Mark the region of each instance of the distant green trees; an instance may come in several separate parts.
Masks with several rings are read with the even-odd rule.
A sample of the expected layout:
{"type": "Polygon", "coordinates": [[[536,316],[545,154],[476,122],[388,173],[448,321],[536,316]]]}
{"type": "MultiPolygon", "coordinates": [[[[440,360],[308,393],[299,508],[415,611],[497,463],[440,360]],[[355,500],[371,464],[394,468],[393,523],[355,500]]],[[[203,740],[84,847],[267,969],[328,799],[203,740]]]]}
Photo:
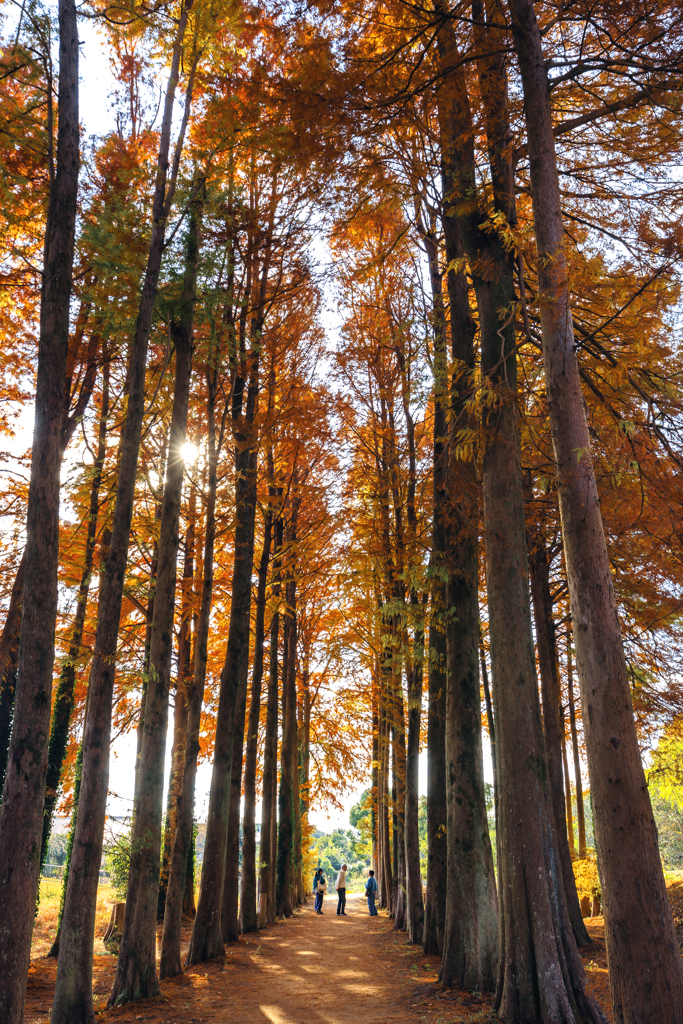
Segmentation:
{"type": "Polygon", "coordinates": [[[652,757],[651,767],[647,773],[649,793],[659,837],[659,847],[664,867],[673,870],[683,869],[683,739],[677,731],[675,725],[664,733],[652,757]]]}

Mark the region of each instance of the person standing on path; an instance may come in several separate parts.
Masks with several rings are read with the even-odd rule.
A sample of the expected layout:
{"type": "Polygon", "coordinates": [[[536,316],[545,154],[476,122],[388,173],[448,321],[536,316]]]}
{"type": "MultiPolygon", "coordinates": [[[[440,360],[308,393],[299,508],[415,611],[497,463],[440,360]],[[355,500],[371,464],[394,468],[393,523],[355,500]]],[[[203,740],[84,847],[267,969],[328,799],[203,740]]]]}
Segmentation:
{"type": "Polygon", "coordinates": [[[321,868],[317,879],[317,884],[315,890],[315,912],[320,915],[324,914],[322,908],[324,895],[327,890],[326,882],[321,868]]]}
{"type": "Polygon", "coordinates": [[[318,878],[323,874],[322,867],[318,866],[314,875],[312,885],[312,892],[314,896],[317,895],[317,888],[318,878]]]}
{"type": "Polygon", "coordinates": [[[337,877],[336,886],[336,890],[338,894],[337,916],[346,916],[345,912],[346,898],[346,877],[347,865],[343,863],[337,877]]]}
{"type": "Polygon", "coordinates": [[[367,898],[369,911],[370,916],[377,916],[377,910],[375,904],[375,900],[378,886],[374,874],[374,870],[369,870],[369,876],[365,886],[365,890],[367,898]]]}

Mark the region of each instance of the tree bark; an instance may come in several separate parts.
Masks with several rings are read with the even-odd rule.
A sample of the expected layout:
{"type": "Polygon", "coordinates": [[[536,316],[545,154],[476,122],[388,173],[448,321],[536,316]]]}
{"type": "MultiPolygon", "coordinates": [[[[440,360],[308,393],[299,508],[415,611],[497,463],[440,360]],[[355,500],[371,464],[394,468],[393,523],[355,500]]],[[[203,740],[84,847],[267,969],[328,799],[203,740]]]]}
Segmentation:
{"type": "Polygon", "coordinates": [[[447,885],[447,848],[446,831],[447,811],[446,788],[446,691],[447,687],[446,588],[444,581],[447,540],[446,516],[445,431],[445,409],[442,421],[435,414],[434,437],[434,477],[432,545],[430,571],[431,583],[431,607],[429,637],[427,734],[428,760],[427,811],[428,859],[423,952],[427,955],[440,955],[443,950],[447,885]]]}
{"type": "Polygon", "coordinates": [[[68,410],[68,392],[64,385],[69,343],[69,307],[71,292],[79,165],[78,42],[76,9],[74,0],[59,0],[59,60],[57,170],[50,190],[45,237],[34,430],[26,528],[26,559],[13,724],[0,813],[0,1003],[0,1018],[7,1024],[20,1024],[24,1007],[35,905],[38,888],[58,593],[60,474],[63,430],[68,410]]]}
{"type": "Polygon", "coordinates": [[[77,660],[83,655],[81,649],[97,534],[100,488],[106,452],[106,437],[109,408],[109,362],[104,362],[102,398],[98,432],[98,447],[93,467],[83,568],[76,605],[76,611],[70,642],[69,651],[61,666],[60,677],[54,697],[48,751],[41,856],[41,865],[45,863],[60,779],[68,741],[69,726],[73,709],[77,660]]]}
{"type": "Polygon", "coordinates": [[[276,874],[276,917],[291,916],[293,911],[292,877],[294,854],[294,760],[296,749],[296,647],[297,635],[295,557],[292,548],[296,542],[296,509],[293,505],[286,537],[289,554],[287,562],[286,603],[284,621],[286,653],[283,663],[283,716],[280,783],[278,800],[279,822],[276,874]]]}
{"type": "Polygon", "coordinates": [[[264,647],[264,632],[267,580],[270,557],[273,512],[270,505],[265,513],[263,543],[259,569],[254,628],[254,651],[250,708],[246,746],[244,777],[244,812],[240,912],[240,928],[243,934],[258,931],[256,879],[256,847],[255,824],[257,750],[260,719],[264,647]]]}
{"type": "Polygon", "coordinates": [[[557,658],[552,600],[550,589],[548,553],[541,534],[528,534],[529,563],[543,707],[543,728],[548,779],[554,815],[557,846],[568,911],[577,944],[581,946],[589,945],[590,941],[581,913],[567,835],[563,777],[562,751],[564,735],[561,719],[561,694],[557,658]]]}
{"type": "Polygon", "coordinates": [[[189,691],[192,682],[191,671],[192,638],[191,633],[192,605],[192,588],[194,572],[194,551],[196,527],[196,501],[195,488],[191,486],[188,529],[186,533],[182,580],[181,615],[178,644],[178,668],[175,691],[173,735],[166,813],[164,823],[161,867],[157,899],[157,921],[163,921],[165,910],[172,847],[177,823],[177,812],[183,781],[187,732],[189,691]]]}
{"type": "Polygon", "coordinates": [[[227,837],[221,924],[223,942],[227,944],[238,941],[239,935],[238,897],[239,893],[240,812],[244,751],[245,720],[246,716],[248,659],[243,665],[236,708],[232,760],[231,792],[228,819],[228,833],[227,837]]]}
{"type": "Polygon", "coordinates": [[[180,316],[170,324],[176,351],[175,381],[168,460],[159,538],[158,561],[150,650],[150,666],[145,706],[143,739],[131,838],[131,855],[126,902],[127,909],[115,979],[109,1001],[110,1006],[159,995],[159,986],[156,965],[156,930],[165,752],[168,720],[168,699],[170,690],[180,513],[184,472],[182,449],[186,438],[192,360],[194,307],[196,292],[197,246],[191,256],[188,250],[180,316]]]}
{"type": "Polygon", "coordinates": [[[217,486],[217,454],[215,419],[217,373],[209,368],[207,375],[208,474],[201,601],[196,627],[194,678],[188,697],[188,714],[183,783],[179,794],[176,812],[177,824],[172,847],[161,948],[160,969],[161,979],[178,975],[181,971],[181,931],[184,894],[189,862],[193,845],[193,816],[201,715],[205,685],[214,572],[215,510],[217,486]]]}
{"type": "Polygon", "coordinates": [[[530,180],[538,256],[539,294],[545,376],[582,704],[598,859],[603,893],[606,942],[615,1022],[683,1022],[683,970],[658,849],[657,833],[638,747],[615,594],[603,527],[573,331],[569,277],[548,84],[540,31],[531,0],[510,0],[513,32],[522,79],[530,165],[530,180]]]}
{"type": "Polygon", "coordinates": [[[163,250],[165,226],[173,195],[173,179],[166,189],[171,123],[182,41],[192,0],[186,0],[176,35],[161,132],[152,218],[152,234],[128,370],[128,408],[121,441],[121,455],[111,539],[99,609],[94,655],[90,675],[88,706],[84,731],[83,770],[70,874],[62,922],[60,951],[51,1024],[93,1024],[92,963],[96,901],[102,849],[108,783],[112,701],[118,633],[133,507],[141,431],[145,406],[146,357],[163,250]]]}
{"type": "Polygon", "coordinates": [[[272,837],[276,820],[276,812],[277,758],[278,728],[278,656],[280,615],[278,605],[280,593],[280,553],[283,537],[283,522],[279,515],[274,525],[275,541],[272,594],[275,605],[270,627],[269,660],[269,674],[263,770],[263,790],[260,856],[260,886],[259,927],[264,927],[273,922],[275,910],[272,889],[275,876],[276,849],[273,848],[272,837]]]}
{"type": "Polygon", "coordinates": [[[393,908],[393,879],[391,851],[392,847],[392,830],[389,825],[390,817],[391,794],[389,787],[390,761],[390,717],[388,709],[389,697],[389,656],[385,648],[382,653],[380,712],[380,775],[381,779],[380,802],[380,813],[381,827],[380,831],[381,849],[381,876],[380,907],[388,909],[391,914],[393,908]]]}

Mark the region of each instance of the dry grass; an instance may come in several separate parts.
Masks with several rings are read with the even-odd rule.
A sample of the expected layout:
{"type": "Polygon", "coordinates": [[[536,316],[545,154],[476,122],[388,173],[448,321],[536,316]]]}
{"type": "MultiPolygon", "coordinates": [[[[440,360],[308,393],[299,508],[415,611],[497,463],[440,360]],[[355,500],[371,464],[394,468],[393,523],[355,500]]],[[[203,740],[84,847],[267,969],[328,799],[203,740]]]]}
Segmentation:
{"type": "MultiPolygon", "coordinates": [[[[31,955],[32,959],[44,956],[48,953],[56,934],[62,883],[62,879],[41,878],[40,887],[40,902],[39,911],[34,925],[31,955]]],[[[101,937],[109,920],[112,904],[117,900],[111,886],[99,886],[97,900],[95,939],[95,954],[102,954],[106,952],[102,943],[101,937]]]]}

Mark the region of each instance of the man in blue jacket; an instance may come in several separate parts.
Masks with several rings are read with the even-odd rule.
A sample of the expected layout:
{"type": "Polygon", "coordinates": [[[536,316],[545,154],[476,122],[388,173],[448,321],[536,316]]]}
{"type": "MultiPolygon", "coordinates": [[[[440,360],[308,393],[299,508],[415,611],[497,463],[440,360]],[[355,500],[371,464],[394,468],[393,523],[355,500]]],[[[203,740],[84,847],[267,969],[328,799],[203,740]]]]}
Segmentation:
{"type": "Polygon", "coordinates": [[[370,916],[377,916],[377,910],[375,904],[375,900],[378,887],[377,882],[374,876],[374,870],[370,870],[368,879],[365,886],[365,890],[367,898],[369,911],[370,916]]]}

